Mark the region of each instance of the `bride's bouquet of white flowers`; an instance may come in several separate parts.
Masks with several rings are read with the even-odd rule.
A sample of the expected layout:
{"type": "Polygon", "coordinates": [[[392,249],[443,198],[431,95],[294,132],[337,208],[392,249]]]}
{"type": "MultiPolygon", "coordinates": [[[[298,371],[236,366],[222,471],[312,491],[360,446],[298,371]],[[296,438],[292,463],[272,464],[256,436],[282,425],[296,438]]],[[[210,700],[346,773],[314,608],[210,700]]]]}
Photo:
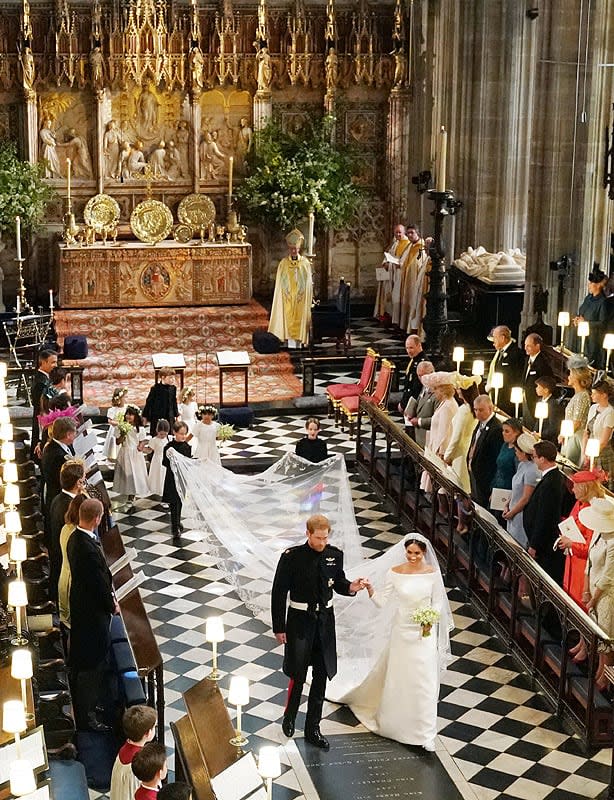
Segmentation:
{"type": "Polygon", "coordinates": [[[423,637],[430,636],[432,627],[440,618],[440,612],[433,608],[428,607],[415,610],[412,615],[413,621],[421,626],[423,637]]]}
{"type": "Polygon", "coordinates": [[[225,442],[232,438],[235,433],[235,429],[233,425],[225,423],[219,426],[217,433],[217,439],[223,442],[225,442]]]}

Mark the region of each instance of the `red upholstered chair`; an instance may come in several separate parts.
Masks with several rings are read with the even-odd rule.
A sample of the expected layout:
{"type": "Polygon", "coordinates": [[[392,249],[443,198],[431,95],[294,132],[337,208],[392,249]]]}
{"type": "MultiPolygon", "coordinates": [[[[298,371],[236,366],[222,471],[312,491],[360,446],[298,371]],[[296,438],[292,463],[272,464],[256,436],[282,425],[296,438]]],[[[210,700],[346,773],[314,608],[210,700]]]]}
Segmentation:
{"type": "Polygon", "coordinates": [[[375,388],[371,394],[364,394],[360,396],[353,396],[345,398],[341,401],[340,408],[342,429],[344,426],[344,421],[347,420],[350,431],[350,437],[353,438],[354,432],[354,428],[358,413],[361,398],[366,401],[374,404],[381,409],[386,410],[388,402],[395,365],[386,359],[383,359],[375,388]]]}
{"type": "Polygon", "coordinates": [[[335,424],[337,425],[340,420],[340,404],[343,399],[352,396],[358,396],[371,391],[374,381],[379,354],[375,352],[372,348],[368,348],[363,364],[360,378],[358,382],[353,384],[338,383],[334,383],[327,386],[326,392],[328,400],[328,417],[335,416],[335,424]]]}

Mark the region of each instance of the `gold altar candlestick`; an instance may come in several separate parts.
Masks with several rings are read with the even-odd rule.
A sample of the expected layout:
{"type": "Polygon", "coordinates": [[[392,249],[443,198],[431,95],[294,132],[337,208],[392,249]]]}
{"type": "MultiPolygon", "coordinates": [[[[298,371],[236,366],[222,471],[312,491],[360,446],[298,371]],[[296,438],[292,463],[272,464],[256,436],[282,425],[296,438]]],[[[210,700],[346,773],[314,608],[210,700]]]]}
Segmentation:
{"type": "Polygon", "coordinates": [[[228,194],[229,200],[232,196],[233,184],[233,170],[234,160],[233,156],[229,156],[229,173],[228,190],[228,194]]]}

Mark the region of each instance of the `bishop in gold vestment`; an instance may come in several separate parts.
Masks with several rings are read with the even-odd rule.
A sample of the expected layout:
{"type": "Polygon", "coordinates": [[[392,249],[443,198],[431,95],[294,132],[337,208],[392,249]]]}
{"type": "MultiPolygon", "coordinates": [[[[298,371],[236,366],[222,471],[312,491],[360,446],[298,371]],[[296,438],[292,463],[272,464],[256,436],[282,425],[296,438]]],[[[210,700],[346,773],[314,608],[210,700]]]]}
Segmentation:
{"type": "Polygon", "coordinates": [[[406,234],[405,226],[399,224],[394,227],[394,240],[385,252],[399,260],[400,264],[388,263],[385,256],[381,266],[388,270],[388,278],[378,283],[374,314],[376,318],[381,319],[387,314],[391,317],[393,324],[398,325],[400,320],[400,298],[401,278],[408,249],[410,242],[406,234]]]}
{"type": "Polygon", "coordinates": [[[296,228],[286,238],[289,254],[278,263],[272,307],[268,330],[283,341],[287,341],[289,346],[308,345],[309,339],[313,290],[313,282],[311,265],[308,259],[300,255],[300,248],[303,242],[303,235],[296,228]]]}

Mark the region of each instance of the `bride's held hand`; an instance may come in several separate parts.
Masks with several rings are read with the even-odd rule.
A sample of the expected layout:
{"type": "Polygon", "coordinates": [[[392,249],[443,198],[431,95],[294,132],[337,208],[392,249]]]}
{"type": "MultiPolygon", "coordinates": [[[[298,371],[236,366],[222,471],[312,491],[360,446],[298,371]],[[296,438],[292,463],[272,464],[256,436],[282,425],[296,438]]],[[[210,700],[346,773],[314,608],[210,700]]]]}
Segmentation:
{"type": "Polygon", "coordinates": [[[367,587],[368,579],[360,577],[356,579],[350,583],[350,592],[355,593],[367,587]]]}

